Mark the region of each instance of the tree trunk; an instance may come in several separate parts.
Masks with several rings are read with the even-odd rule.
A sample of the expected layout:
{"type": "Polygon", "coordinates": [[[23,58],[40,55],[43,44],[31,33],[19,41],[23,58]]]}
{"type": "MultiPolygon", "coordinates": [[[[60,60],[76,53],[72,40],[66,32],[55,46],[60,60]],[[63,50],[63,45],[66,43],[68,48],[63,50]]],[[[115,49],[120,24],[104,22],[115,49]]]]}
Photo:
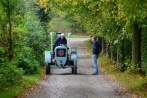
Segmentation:
{"type": "Polygon", "coordinates": [[[121,49],[122,61],[123,66],[124,64],[125,59],[125,55],[124,50],[125,52],[124,45],[124,40],[123,38],[121,49]]]}
{"type": "Polygon", "coordinates": [[[142,29],[141,29],[137,23],[136,21],[133,25],[133,32],[132,47],[132,67],[135,72],[137,67],[138,68],[140,69],[140,70],[137,71],[141,71],[141,34],[142,29]]]}
{"type": "Polygon", "coordinates": [[[111,49],[111,62],[112,62],[116,61],[113,59],[115,58],[113,49],[111,49]]]}
{"type": "Polygon", "coordinates": [[[109,58],[110,58],[111,53],[110,52],[110,47],[109,42],[106,46],[106,57],[109,58]]]}
{"type": "Polygon", "coordinates": [[[102,54],[105,54],[106,46],[105,47],[106,44],[104,38],[102,38],[102,54]]]}
{"type": "Polygon", "coordinates": [[[11,61],[13,56],[12,49],[12,28],[11,17],[10,10],[11,12],[10,5],[10,1],[8,1],[8,7],[7,5],[8,9],[7,7],[8,11],[7,9],[8,13],[7,11],[8,23],[9,27],[8,28],[9,35],[8,40],[9,45],[8,49],[9,55],[9,60],[11,61]]]}
{"type": "Polygon", "coordinates": [[[117,65],[120,66],[118,65],[122,63],[122,57],[121,59],[122,55],[121,57],[120,47],[118,45],[117,50],[117,65]]]}
{"type": "Polygon", "coordinates": [[[76,33],[76,21],[73,20],[72,27],[72,32],[75,33],[76,33]]]}
{"type": "Polygon", "coordinates": [[[102,46],[102,38],[100,37],[98,37],[98,41],[101,46],[102,46]]]}
{"type": "Polygon", "coordinates": [[[121,46],[118,46],[117,49],[117,65],[118,65],[120,70],[123,71],[125,70],[124,61],[125,61],[124,50],[124,41],[123,39],[121,46]]]}
{"type": "Polygon", "coordinates": [[[111,61],[115,63],[116,61],[117,63],[117,51],[116,50],[118,49],[114,48],[114,45],[113,47],[114,49],[111,48],[111,61]]]}

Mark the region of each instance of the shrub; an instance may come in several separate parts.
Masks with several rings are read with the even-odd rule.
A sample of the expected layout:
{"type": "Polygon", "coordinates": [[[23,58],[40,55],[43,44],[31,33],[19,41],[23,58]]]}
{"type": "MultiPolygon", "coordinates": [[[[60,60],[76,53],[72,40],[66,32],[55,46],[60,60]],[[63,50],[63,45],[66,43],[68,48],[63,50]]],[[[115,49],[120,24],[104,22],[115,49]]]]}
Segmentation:
{"type": "Polygon", "coordinates": [[[19,56],[18,57],[18,62],[17,60],[18,64],[17,62],[18,67],[23,69],[25,72],[25,74],[33,74],[38,72],[38,68],[39,62],[35,60],[35,57],[31,51],[31,49],[27,47],[24,48],[26,49],[25,52],[20,52],[19,56]]]}
{"type": "Polygon", "coordinates": [[[14,64],[12,63],[14,62],[9,62],[11,63],[3,63],[3,65],[1,65],[0,70],[0,87],[6,87],[11,86],[18,83],[21,78],[22,78],[23,74],[23,70],[20,68],[19,68],[14,64]]]}
{"type": "Polygon", "coordinates": [[[4,55],[5,51],[3,47],[0,47],[0,67],[2,64],[5,60],[5,59],[4,55]]]}

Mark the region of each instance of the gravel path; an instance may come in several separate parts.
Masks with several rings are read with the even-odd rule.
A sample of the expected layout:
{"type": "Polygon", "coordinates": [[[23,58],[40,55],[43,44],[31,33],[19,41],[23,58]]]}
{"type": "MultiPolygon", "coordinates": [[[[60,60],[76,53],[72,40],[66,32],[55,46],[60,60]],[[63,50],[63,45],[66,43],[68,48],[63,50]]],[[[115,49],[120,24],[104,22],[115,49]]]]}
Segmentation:
{"type": "Polygon", "coordinates": [[[85,39],[70,39],[71,46],[77,46],[78,61],[77,66],[78,66],[77,75],[75,75],[71,74],[71,70],[70,68],[64,69],[51,69],[51,74],[46,76],[44,80],[43,80],[38,83],[39,87],[40,88],[36,91],[28,95],[27,98],[129,98],[131,97],[125,94],[127,93],[121,92],[120,94],[122,87],[120,84],[113,80],[108,78],[107,76],[100,71],[100,74],[98,75],[91,75],[93,72],[93,68],[91,64],[91,58],[86,52],[84,48],[81,43],[83,40],[87,40],[85,39]]]}

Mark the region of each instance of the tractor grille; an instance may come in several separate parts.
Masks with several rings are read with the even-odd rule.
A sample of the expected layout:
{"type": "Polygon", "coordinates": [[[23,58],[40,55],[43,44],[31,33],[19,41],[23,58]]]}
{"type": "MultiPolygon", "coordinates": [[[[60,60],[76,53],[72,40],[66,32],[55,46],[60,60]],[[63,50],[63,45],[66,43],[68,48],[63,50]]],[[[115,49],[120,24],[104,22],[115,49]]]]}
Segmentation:
{"type": "Polygon", "coordinates": [[[66,49],[57,49],[56,54],[57,52],[57,57],[65,57],[66,55],[66,49]]]}

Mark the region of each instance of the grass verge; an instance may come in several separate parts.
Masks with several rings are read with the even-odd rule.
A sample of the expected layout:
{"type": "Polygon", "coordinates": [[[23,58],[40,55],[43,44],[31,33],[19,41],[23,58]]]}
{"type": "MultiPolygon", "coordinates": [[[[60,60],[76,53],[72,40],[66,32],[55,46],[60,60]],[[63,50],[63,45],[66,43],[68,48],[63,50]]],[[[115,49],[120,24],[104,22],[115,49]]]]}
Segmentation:
{"type": "MultiPolygon", "coordinates": [[[[99,65],[103,71],[107,74],[109,74],[109,76],[113,78],[124,85],[125,85],[125,89],[126,91],[130,91],[136,95],[141,96],[143,98],[147,98],[147,75],[146,77],[136,73],[137,74],[132,74],[127,72],[129,71],[122,72],[117,69],[116,65],[112,63],[109,59],[102,55],[101,54],[98,60],[99,64],[99,65]]],[[[83,46],[84,44],[85,46],[86,47],[89,54],[91,54],[92,49],[90,48],[91,46],[90,41],[87,41],[83,42],[83,46]]]]}
{"type": "Polygon", "coordinates": [[[11,87],[4,88],[0,87],[0,98],[18,98],[18,97],[22,92],[30,87],[34,84],[38,82],[39,81],[41,76],[43,76],[44,72],[43,68],[41,67],[40,66],[38,74],[32,75],[27,75],[23,76],[22,80],[18,83],[20,84],[16,84],[11,87]]]}

